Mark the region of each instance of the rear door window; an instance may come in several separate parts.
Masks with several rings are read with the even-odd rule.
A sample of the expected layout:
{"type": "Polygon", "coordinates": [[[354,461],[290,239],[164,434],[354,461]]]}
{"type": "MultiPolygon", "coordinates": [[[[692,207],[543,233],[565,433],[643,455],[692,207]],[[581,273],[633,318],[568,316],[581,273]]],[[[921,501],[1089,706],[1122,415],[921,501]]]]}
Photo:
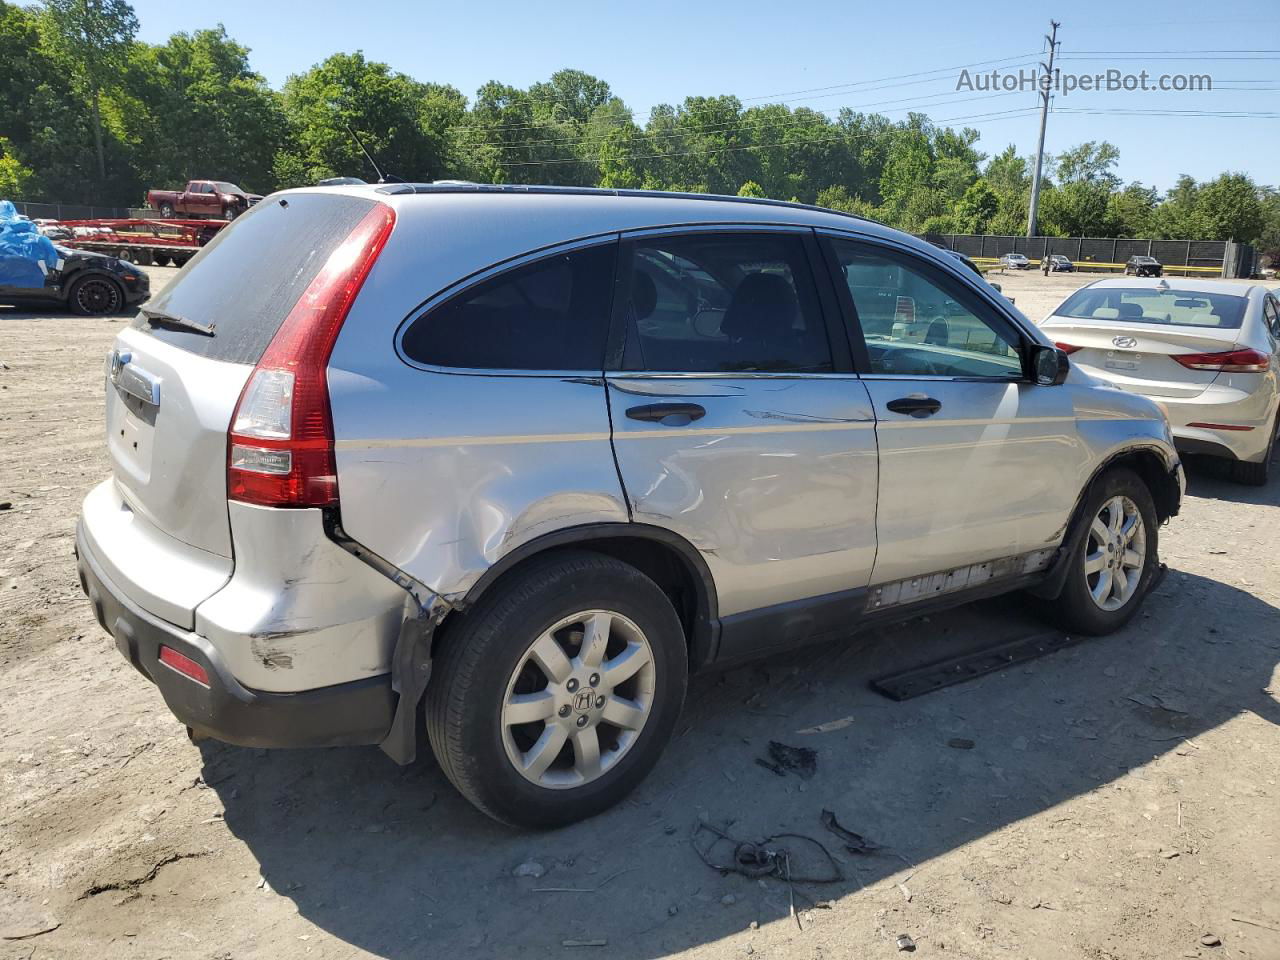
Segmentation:
{"type": "Polygon", "coordinates": [[[632,325],[623,368],[663,372],[759,372],[808,373],[833,371],[832,353],[804,243],[799,235],[720,232],[634,240],[628,313],[632,325]]]}
{"type": "Polygon", "coordinates": [[[602,371],[617,247],[616,242],[554,255],[510,270],[468,288],[415,320],[404,333],[400,348],[408,359],[428,365],[470,369],[552,371],[602,371]]]}
{"type": "Polygon", "coordinates": [[[257,204],[228,227],[220,231],[146,307],[215,328],[213,337],[176,326],[149,325],[141,314],[133,323],[158,339],[211,359],[248,364],[256,363],[303,292],[343,240],[376,203],[368,199],[338,195],[302,193],[257,204]]]}

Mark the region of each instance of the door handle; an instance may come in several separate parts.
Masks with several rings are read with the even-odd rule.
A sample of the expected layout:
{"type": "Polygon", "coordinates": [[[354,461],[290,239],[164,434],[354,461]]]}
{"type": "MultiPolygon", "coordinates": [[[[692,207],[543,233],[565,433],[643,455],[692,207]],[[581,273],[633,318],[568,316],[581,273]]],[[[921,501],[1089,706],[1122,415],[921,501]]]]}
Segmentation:
{"type": "Polygon", "coordinates": [[[942,405],[939,400],[928,397],[911,396],[895,399],[886,403],[887,409],[896,413],[907,414],[915,418],[922,418],[930,416],[939,411],[942,405]]]}
{"type": "Polygon", "coordinates": [[[706,415],[706,409],[699,404],[684,402],[670,402],[647,404],[628,408],[625,413],[628,418],[641,421],[658,422],[670,426],[683,426],[700,419],[706,415]]]}

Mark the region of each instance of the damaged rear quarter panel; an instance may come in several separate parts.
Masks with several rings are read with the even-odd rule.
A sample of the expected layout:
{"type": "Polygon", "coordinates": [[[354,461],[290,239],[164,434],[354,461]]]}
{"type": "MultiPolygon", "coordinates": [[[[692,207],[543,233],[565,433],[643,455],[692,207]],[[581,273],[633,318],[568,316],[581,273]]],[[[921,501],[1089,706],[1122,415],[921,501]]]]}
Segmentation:
{"type": "Polygon", "coordinates": [[[610,444],[609,420],[603,381],[592,376],[455,373],[416,369],[400,362],[388,348],[386,358],[361,363],[360,372],[330,366],[329,383],[333,404],[342,523],[347,534],[444,597],[462,594],[496,561],[528,540],[559,529],[597,522],[626,522],[628,518],[610,444]]]}

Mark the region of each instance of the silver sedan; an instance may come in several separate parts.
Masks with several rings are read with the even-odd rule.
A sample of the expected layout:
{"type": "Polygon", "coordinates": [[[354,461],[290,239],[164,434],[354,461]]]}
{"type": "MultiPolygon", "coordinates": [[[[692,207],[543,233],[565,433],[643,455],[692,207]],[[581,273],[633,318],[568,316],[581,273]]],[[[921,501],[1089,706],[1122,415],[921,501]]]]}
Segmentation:
{"type": "Polygon", "coordinates": [[[1180,450],[1228,459],[1236,481],[1256,485],[1266,483],[1277,431],[1277,408],[1280,403],[1280,300],[1264,287],[1217,280],[1134,278],[1098,280],[1070,295],[1041,325],[1043,331],[1071,356],[1073,365],[1126,390],[1151,397],[1164,409],[1180,450]]]}

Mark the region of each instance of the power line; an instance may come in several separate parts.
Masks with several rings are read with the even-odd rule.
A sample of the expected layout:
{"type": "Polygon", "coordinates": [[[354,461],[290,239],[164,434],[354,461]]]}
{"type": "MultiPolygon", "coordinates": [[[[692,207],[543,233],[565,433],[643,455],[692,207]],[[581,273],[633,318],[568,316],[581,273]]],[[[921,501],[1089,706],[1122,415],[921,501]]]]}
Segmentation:
{"type": "MultiPolygon", "coordinates": [[[[744,145],[642,155],[626,155],[607,159],[614,161],[628,161],[652,159],[664,159],[686,156],[703,155],[797,145],[784,141],[776,143],[744,145]]],[[[974,114],[956,117],[942,118],[930,122],[935,125],[969,119],[986,118],[992,121],[1034,112],[1035,108],[1019,108],[1014,110],[974,114]]],[[[564,157],[545,160],[499,162],[498,166],[540,166],[563,163],[600,162],[599,158],[564,157]]],[[[873,134],[847,134],[807,141],[805,145],[821,143],[865,139],[873,134]]]]}

